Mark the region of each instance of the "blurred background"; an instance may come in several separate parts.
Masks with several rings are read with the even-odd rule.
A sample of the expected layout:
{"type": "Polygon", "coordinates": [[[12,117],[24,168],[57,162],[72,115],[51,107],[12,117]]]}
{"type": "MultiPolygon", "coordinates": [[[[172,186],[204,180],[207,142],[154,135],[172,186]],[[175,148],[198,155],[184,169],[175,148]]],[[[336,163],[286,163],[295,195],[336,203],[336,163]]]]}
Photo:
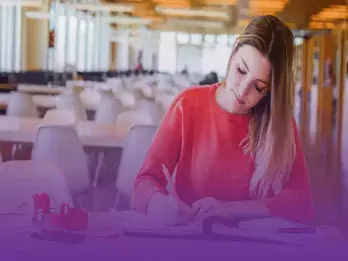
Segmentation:
{"type": "MultiPolygon", "coordinates": [[[[348,3],[344,0],[104,0],[0,0],[0,106],[2,115],[0,119],[0,138],[3,163],[33,159],[32,145],[37,144],[36,127],[42,125],[45,119],[51,123],[71,123],[78,126],[79,144],[90,157],[88,163],[90,173],[99,173],[97,178],[90,174],[95,188],[99,188],[93,207],[108,211],[119,191],[118,178],[129,160],[125,151],[134,145],[121,144],[124,138],[131,136],[130,128],[140,124],[157,126],[166,110],[177,94],[189,86],[219,82],[225,75],[228,61],[235,39],[252,18],[260,15],[271,14],[280,18],[291,28],[295,37],[295,61],[294,76],[296,80],[296,88],[294,94],[294,115],[299,127],[311,178],[319,223],[334,224],[345,230],[348,225],[346,217],[348,210],[348,3]]],[[[136,149],[145,151],[148,145],[140,146],[145,138],[140,139],[136,149]]],[[[71,144],[62,138],[68,151],[71,144]]],[[[141,163],[142,155],[137,159],[141,163]]]]}

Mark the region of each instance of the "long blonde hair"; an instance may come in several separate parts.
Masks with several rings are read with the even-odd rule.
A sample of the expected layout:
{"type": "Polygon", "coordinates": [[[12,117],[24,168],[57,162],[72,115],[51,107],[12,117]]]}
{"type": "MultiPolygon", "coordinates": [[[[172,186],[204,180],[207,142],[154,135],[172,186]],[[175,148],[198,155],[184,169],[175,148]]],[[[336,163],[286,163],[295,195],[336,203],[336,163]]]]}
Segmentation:
{"type": "MultiPolygon", "coordinates": [[[[276,17],[268,15],[255,18],[246,26],[237,40],[228,67],[228,71],[233,56],[241,46],[246,45],[252,46],[258,50],[269,59],[272,67],[270,92],[252,110],[252,114],[248,136],[243,142],[245,151],[252,154],[255,162],[255,168],[250,187],[250,192],[252,196],[266,197],[271,189],[275,195],[280,192],[283,186],[287,182],[296,154],[296,148],[294,136],[292,111],[293,103],[293,64],[294,44],[293,35],[290,29],[276,17]]],[[[224,85],[226,80],[221,83],[224,85]]]]}

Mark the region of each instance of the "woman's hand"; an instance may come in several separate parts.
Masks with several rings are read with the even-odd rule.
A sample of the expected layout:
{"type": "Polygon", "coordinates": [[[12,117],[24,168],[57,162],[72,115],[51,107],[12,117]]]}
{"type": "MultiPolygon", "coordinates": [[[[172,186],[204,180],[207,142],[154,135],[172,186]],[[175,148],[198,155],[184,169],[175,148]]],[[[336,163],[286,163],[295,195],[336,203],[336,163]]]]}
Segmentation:
{"type": "Polygon", "coordinates": [[[194,222],[200,222],[207,218],[214,217],[227,218],[231,218],[231,209],[228,207],[226,202],[220,201],[213,198],[208,197],[197,201],[193,204],[193,210],[194,208],[196,214],[194,218],[194,222]]]}
{"type": "Polygon", "coordinates": [[[162,193],[158,192],[158,193],[154,194],[151,199],[148,206],[147,215],[155,222],[160,225],[166,225],[164,226],[186,223],[192,219],[193,215],[193,210],[182,201],[178,202],[176,198],[170,195],[166,195],[162,193]]]}

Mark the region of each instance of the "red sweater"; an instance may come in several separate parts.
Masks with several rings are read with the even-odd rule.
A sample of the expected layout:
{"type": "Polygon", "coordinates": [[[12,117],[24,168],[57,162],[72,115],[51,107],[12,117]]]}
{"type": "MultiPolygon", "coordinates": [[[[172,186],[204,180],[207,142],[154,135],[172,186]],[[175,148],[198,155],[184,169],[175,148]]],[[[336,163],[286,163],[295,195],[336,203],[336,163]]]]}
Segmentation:
{"type": "MultiPolygon", "coordinates": [[[[239,144],[245,137],[248,131],[250,116],[231,114],[220,107],[215,98],[215,91],[218,85],[190,88],[181,93],[175,100],[165,115],[146,157],[145,161],[136,179],[132,202],[132,208],[145,213],[150,198],[154,193],[159,191],[166,193],[166,179],[162,172],[162,163],[172,173],[176,165],[175,187],[180,198],[189,205],[196,201],[205,197],[210,197],[226,201],[243,201],[252,199],[249,194],[249,187],[254,168],[254,164],[250,155],[244,153],[239,144]],[[142,183],[145,180],[152,180],[154,185],[142,183]]],[[[296,126],[294,127],[297,150],[297,155],[291,173],[290,179],[281,192],[275,196],[271,194],[265,201],[271,215],[278,216],[301,223],[308,223],[312,221],[314,215],[308,173],[296,126]]]]}

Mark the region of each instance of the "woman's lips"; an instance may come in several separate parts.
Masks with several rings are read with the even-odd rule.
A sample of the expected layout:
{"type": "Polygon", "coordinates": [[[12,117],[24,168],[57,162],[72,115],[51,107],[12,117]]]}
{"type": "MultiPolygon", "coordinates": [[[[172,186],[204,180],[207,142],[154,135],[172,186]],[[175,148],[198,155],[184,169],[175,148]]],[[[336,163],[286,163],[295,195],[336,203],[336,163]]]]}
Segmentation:
{"type": "Polygon", "coordinates": [[[245,104],[245,102],[239,98],[235,91],[233,91],[238,102],[238,103],[242,105],[243,104],[245,104]]]}

